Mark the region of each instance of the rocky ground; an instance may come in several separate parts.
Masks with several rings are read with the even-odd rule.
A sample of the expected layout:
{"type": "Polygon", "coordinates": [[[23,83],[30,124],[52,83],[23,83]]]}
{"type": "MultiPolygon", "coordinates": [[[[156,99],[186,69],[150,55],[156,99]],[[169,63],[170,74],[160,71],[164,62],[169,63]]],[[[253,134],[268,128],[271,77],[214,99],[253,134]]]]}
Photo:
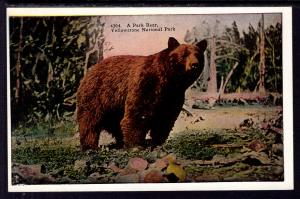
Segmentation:
{"type": "Polygon", "coordinates": [[[114,140],[107,134],[103,133],[100,139],[101,148],[97,151],[80,152],[78,134],[75,127],[71,125],[69,129],[62,128],[66,124],[58,125],[51,134],[45,133],[42,137],[40,134],[28,135],[19,132],[12,135],[12,178],[13,184],[53,184],[88,183],[112,183],[187,182],[234,181],[282,181],[284,172],[283,163],[283,147],[282,108],[278,106],[246,106],[218,106],[208,109],[202,107],[185,109],[180,115],[166,143],[162,146],[151,150],[150,148],[126,150],[122,149],[113,149],[108,145],[114,140]]]}

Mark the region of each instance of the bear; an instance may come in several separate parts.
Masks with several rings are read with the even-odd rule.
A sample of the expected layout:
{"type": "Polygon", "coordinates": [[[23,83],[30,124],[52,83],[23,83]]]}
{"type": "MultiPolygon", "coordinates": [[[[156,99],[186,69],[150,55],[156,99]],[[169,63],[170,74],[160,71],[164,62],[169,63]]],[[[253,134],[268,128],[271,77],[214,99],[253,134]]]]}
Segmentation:
{"type": "Polygon", "coordinates": [[[79,129],[81,149],[86,150],[90,149],[93,150],[98,148],[99,137],[102,130],[109,132],[115,139],[118,147],[132,148],[133,147],[145,146],[145,137],[149,131],[151,138],[151,146],[158,146],[163,144],[167,139],[182,108],[185,98],[185,91],[200,75],[204,67],[204,52],[207,47],[207,40],[202,40],[194,45],[184,44],[180,44],[175,38],[169,37],[167,48],[157,53],[147,56],[122,55],[109,57],[92,66],[83,78],[77,92],[77,121],[79,129]]]}

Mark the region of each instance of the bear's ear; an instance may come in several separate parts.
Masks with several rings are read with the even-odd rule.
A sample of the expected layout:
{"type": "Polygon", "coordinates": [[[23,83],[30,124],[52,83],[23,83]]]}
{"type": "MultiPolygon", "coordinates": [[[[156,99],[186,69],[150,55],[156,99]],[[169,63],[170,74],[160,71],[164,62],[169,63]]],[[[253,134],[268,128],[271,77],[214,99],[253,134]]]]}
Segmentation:
{"type": "Polygon", "coordinates": [[[196,45],[200,50],[204,52],[206,50],[207,46],[207,41],[205,40],[201,40],[201,41],[196,44],[196,45]]]}
{"type": "Polygon", "coordinates": [[[173,37],[169,37],[168,44],[168,49],[172,50],[179,46],[180,45],[178,41],[174,38],[173,37]]]}

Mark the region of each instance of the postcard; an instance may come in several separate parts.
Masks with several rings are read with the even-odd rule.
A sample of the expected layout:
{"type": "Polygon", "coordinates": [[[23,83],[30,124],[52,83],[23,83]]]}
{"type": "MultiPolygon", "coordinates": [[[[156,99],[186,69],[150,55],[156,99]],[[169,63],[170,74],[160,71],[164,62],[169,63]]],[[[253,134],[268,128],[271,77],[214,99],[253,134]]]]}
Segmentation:
{"type": "Polygon", "coordinates": [[[292,53],[292,9],[288,7],[186,7],[83,8],[77,7],[22,8],[7,8],[7,51],[8,171],[8,191],[13,192],[89,191],[157,191],[202,190],[293,190],[293,132],[292,53]]]}

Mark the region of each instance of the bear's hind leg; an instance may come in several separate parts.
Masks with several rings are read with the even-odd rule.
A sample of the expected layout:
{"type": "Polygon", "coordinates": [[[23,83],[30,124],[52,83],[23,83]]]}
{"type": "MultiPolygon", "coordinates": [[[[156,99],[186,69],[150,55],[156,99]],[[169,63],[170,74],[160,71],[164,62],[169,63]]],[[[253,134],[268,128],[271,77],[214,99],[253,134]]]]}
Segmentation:
{"type": "Polygon", "coordinates": [[[113,145],[113,148],[122,148],[124,145],[122,130],[121,129],[120,124],[115,124],[111,126],[106,128],[107,131],[115,138],[116,142],[117,143],[113,145]]]}
{"type": "Polygon", "coordinates": [[[91,124],[86,125],[86,122],[81,121],[80,123],[79,121],[80,140],[81,148],[83,150],[87,150],[91,149],[94,150],[98,149],[98,145],[100,133],[100,131],[96,126],[91,124]]]}

